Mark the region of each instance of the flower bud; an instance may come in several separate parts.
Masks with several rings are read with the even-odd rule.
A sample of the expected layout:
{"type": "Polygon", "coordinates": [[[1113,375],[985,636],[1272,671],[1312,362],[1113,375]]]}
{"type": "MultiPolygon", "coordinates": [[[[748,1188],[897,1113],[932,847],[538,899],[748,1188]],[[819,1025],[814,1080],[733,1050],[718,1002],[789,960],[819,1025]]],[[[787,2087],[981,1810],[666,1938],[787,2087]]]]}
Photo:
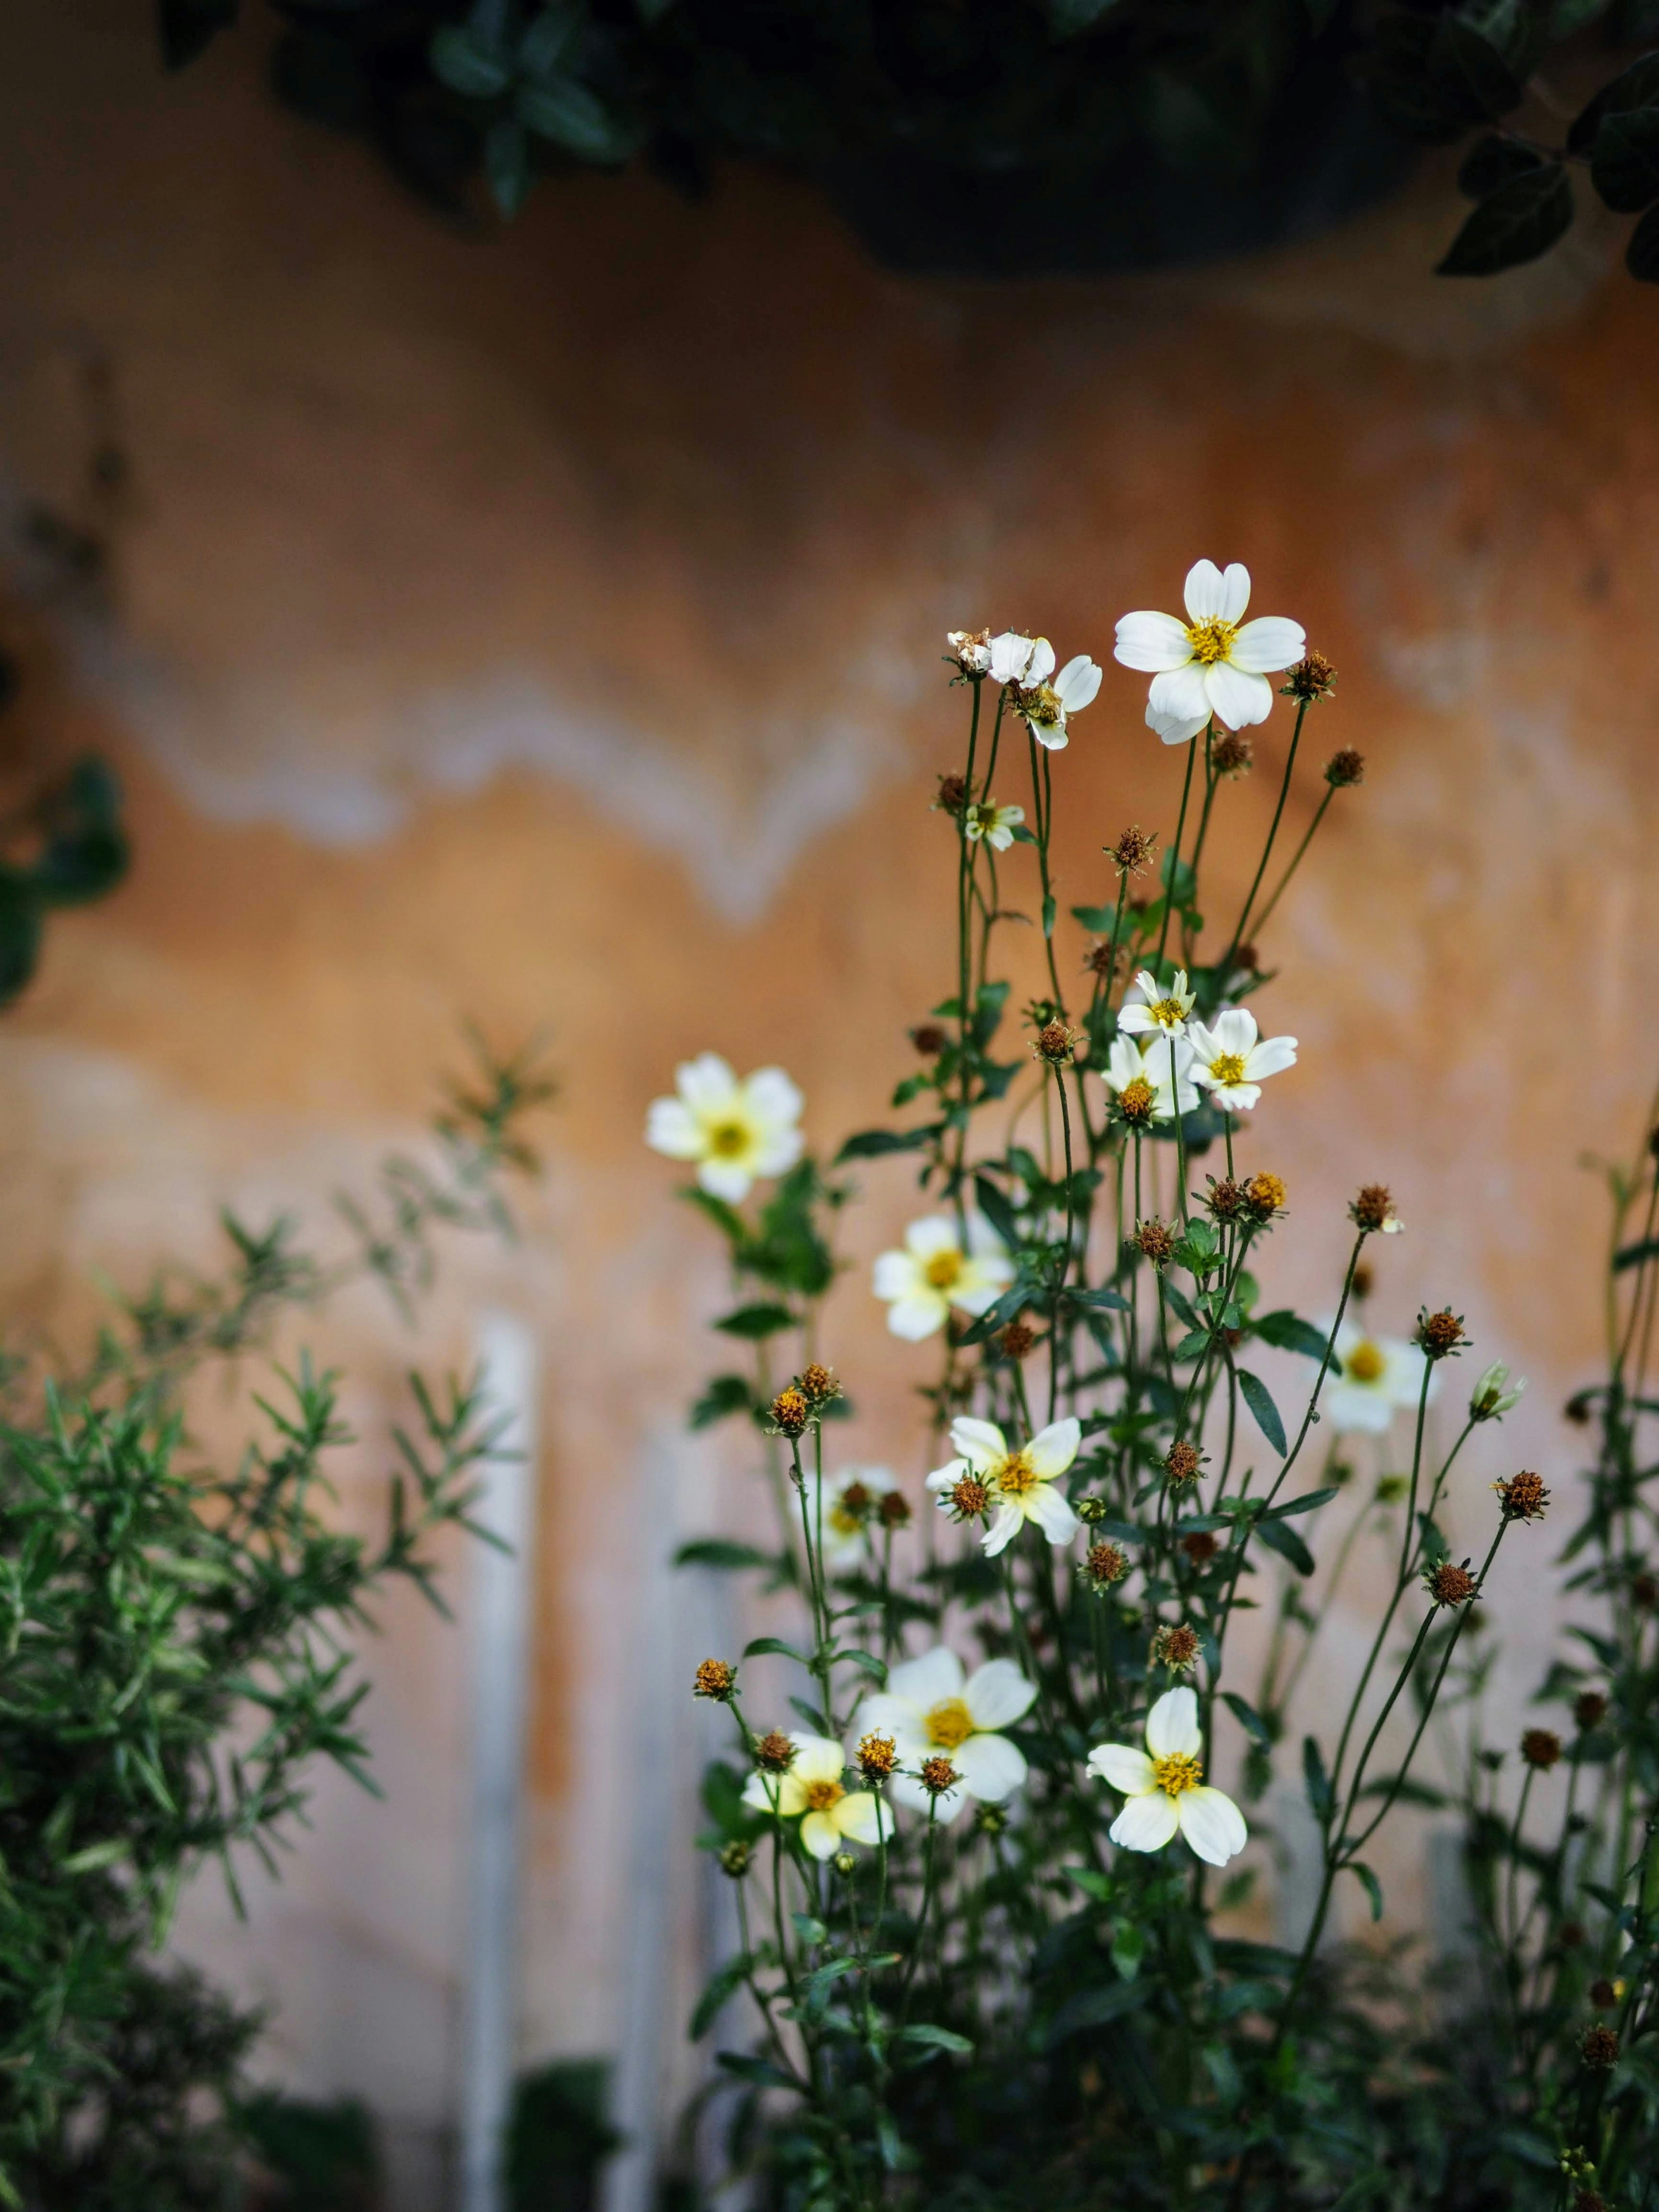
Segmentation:
{"type": "Polygon", "coordinates": [[[1391,1194],[1387,1186],[1374,1185],[1363,1187],[1349,1207],[1350,1218],[1365,1233],[1398,1233],[1403,1226],[1394,1212],[1391,1194]]]}
{"type": "Polygon", "coordinates": [[[1425,1570],[1424,1580],[1428,1591],[1437,1605],[1454,1607],[1468,1603],[1474,1597],[1477,1586],[1475,1579],[1468,1571],[1468,1559],[1460,1565],[1447,1560],[1425,1570]]]}
{"type": "Polygon", "coordinates": [[[786,1772],[794,1762],[797,1749],[787,1734],[774,1729],[756,1742],[754,1752],[756,1764],[762,1771],[771,1773],[786,1772]]]}
{"type": "Polygon", "coordinates": [[[706,1658],[696,1668],[694,1685],[694,1696],[724,1703],[730,1700],[734,1692],[736,1683],[735,1673],[729,1662],[715,1658],[706,1658]]]}
{"type": "Polygon", "coordinates": [[[1518,1402],[1527,1386],[1524,1377],[1510,1385],[1510,1368],[1503,1362],[1492,1362],[1477,1381],[1471,1396],[1469,1409],[1471,1420],[1480,1421],[1500,1418],[1518,1402]]]}
{"type": "Polygon", "coordinates": [[[1152,1640],[1152,1657],[1153,1663],[1175,1673],[1190,1673],[1195,1668],[1201,1652],[1201,1641],[1196,1631],[1184,1625],[1159,1626],[1152,1640]]]}
{"type": "Polygon", "coordinates": [[[1617,2063],[1620,2051],[1620,2039],[1616,2032],[1603,2023],[1598,2022],[1587,2027],[1581,2033],[1578,2045],[1582,2059],[1586,2067],[1597,2070],[1611,2069],[1617,2063]]]}
{"type": "Polygon", "coordinates": [[[1334,695],[1337,677],[1336,668],[1322,653],[1310,649],[1301,660],[1286,672],[1287,680],[1280,689],[1280,695],[1310,703],[1328,700],[1334,695]]]}
{"type": "Polygon", "coordinates": [[[771,1404],[770,1414],[776,1432],[790,1438],[799,1437],[807,1427],[811,1411],[808,1400],[801,1389],[792,1385],[779,1393],[771,1404]]]}
{"type": "Polygon", "coordinates": [[[1520,1750],[1523,1760],[1530,1768],[1546,1772],[1558,1764],[1563,1754],[1563,1747],[1559,1738],[1548,1729],[1533,1729],[1525,1731],[1521,1738],[1520,1750]]]}
{"type": "Polygon", "coordinates": [[[1466,1340],[1462,1316],[1455,1316],[1447,1308],[1431,1313],[1425,1310],[1420,1312],[1415,1334],[1417,1344],[1431,1363],[1455,1354],[1466,1340]]]}
{"type": "Polygon", "coordinates": [[[947,1757],[935,1756],[924,1759],[919,1770],[919,1778],[924,1789],[935,1799],[953,1787],[961,1778],[947,1757]]]}
{"type": "Polygon", "coordinates": [[[843,1850],[836,1854],[831,1863],[836,1873],[844,1879],[850,1878],[856,1870],[857,1860],[852,1853],[843,1850]]]}
{"type": "Polygon", "coordinates": [[[746,1874],[751,1862],[752,1853],[750,1843],[739,1838],[734,1838],[724,1844],[718,1855],[718,1862],[723,1872],[734,1880],[739,1880],[746,1874]]]}

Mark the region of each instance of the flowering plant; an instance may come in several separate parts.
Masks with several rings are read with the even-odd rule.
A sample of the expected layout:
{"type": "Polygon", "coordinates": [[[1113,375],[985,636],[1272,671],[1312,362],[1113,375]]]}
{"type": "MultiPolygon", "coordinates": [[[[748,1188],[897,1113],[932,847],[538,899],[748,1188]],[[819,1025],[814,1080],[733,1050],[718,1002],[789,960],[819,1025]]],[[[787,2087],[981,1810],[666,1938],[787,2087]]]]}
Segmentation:
{"type": "MultiPolygon", "coordinates": [[[[911,1035],[924,1065],[894,1096],[922,1119],[852,1136],[826,1171],[797,1139],[798,1095],[776,1070],[742,1084],[708,1056],[680,1070],[680,1103],[652,1108],[651,1141],[700,1168],[689,1195],[725,1237],[742,1301],[718,1325],[755,1347],[755,1370],[714,1379],[693,1417],[757,1429],[781,1518],[774,1552],[711,1540],[684,1547],[686,1562],[762,1571],[799,1596],[804,1630],[702,1664],[695,1692],[730,1712],[730,1751],[706,1776],[710,1846],[733,1884],[738,1941],[696,2008],[738,2104],[727,2148],[785,2207],[1352,2207],[1650,2206],[1659,2100],[1659,1673],[1643,1424],[1659,1271],[1653,1160],[1639,1237],[1616,1240],[1607,1376],[1574,1403],[1601,1431],[1570,1586],[1592,1610],[1538,1693],[1571,1710],[1571,1730],[1527,1729],[1513,1759],[1481,1737],[1493,1595],[1538,1577],[1538,1549],[1504,1542],[1549,1503],[1538,1472],[1500,1474],[1476,1559],[1455,1559],[1445,1529],[1470,1443],[1514,1407],[1524,1385],[1489,1365],[1445,1434],[1434,1408],[1469,1340],[1451,1307],[1423,1305],[1408,1340],[1371,1329],[1372,1244],[1402,1227],[1384,1186],[1358,1188],[1330,1309],[1310,1318],[1263,1293],[1290,1185],[1255,1130],[1299,1051],[1253,1011],[1270,977],[1261,936],[1330,804],[1364,779],[1360,756],[1339,748],[1295,849],[1280,846],[1310,715],[1328,712],[1336,676],[1288,618],[1245,619],[1249,575],[1200,561],[1187,579],[1184,617],[1132,612],[1117,625],[1116,659],[1151,678],[1146,721],[1182,758],[1174,833],[1146,890],[1157,840],[1134,827],[1109,845],[1112,895],[1071,911],[1089,939],[1080,967],[1062,938],[1051,857],[1056,757],[1102,685],[1096,665],[1015,633],[952,633],[949,660],[969,709],[965,759],[938,801],[957,838],[953,989],[911,1035]],[[846,1165],[893,1154],[919,1158],[927,1209],[873,1270],[906,1361],[929,1356],[930,1439],[922,1486],[831,1462],[842,1384],[821,1358],[846,1165]],[[1437,1966],[1336,1936],[1345,1911],[1384,1916],[1385,1825],[1415,1808],[1457,1813],[1457,1926],[1437,1966]],[[1294,715],[1271,827],[1231,927],[1207,925],[1200,871],[1275,674],[1294,715]],[[773,1101],[764,1141],[787,1171],[752,1212],[707,1172],[757,1140],[698,1102],[773,1101]],[[1308,1673],[1352,1560],[1372,1556],[1381,1601],[1358,1666],[1308,1673]],[[1014,865],[1030,870],[1042,979],[1009,1051],[1010,981],[998,973],[1014,865]],[[1022,853],[977,832],[1017,745],[1030,770],[1022,853]],[[1254,1895],[1273,1848],[1281,1873],[1276,1928],[1254,1895]]],[[[1621,1225],[1644,1179],[1613,1178],[1621,1225]]]]}

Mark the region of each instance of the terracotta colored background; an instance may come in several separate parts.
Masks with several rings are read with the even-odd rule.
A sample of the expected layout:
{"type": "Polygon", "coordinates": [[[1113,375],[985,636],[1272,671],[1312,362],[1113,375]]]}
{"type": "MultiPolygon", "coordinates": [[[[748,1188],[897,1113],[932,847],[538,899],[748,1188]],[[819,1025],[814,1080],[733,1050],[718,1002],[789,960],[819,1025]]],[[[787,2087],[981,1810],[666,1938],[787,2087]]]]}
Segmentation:
{"type": "MultiPolygon", "coordinates": [[[[1251,263],[1161,279],[1012,289],[898,283],[875,271],[806,195],[742,178],[693,211],[642,179],[580,181],[540,195],[510,234],[459,237],[399,198],[362,152],[285,118],[261,94],[256,37],[226,40],[183,79],[156,72],[144,9],[106,0],[40,17],[0,99],[15,191],[0,217],[5,500],[64,489],[81,453],[70,357],[88,339],[107,349],[136,471],[109,605],[41,608],[20,549],[8,626],[30,679],[9,727],[15,764],[103,749],[129,787],[138,861],[121,896],[57,927],[39,984],[0,1036],[0,1312],[70,1338],[96,1310],[95,1271],[133,1283],[164,1253],[206,1264],[216,1206],[301,1204],[326,1243],[330,1194],[417,1129],[464,1015],[504,1043],[547,1024],[566,1086],[518,1249],[460,1252],[416,1344],[364,1292],[302,1334],[349,1364],[361,1444],[343,1475],[343,1511],[374,1512],[404,1364],[465,1358],[481,1304],[530,1318],[545,1367],[522,2051],[619,2052],[637,2186],[655,2122],[696,2075],[678,2039],[714,1907],[686,1847],[700,1726],[682,1692],[688,1662],[731,1638],[724,1591],[666,1571],[672,1545],[751,1510],[742,1451],[680,1434],[721,1287],[714,1255],[638,1138],[645,1101],[700,1047],[795,1073],[819,1144],[878,1117],[915,1016],[949,986],[949,839],[927,800],[962,738],[936,655],[947,623],[1022,623],[1105,659],[1119,611],[1170,605],[1199,553],[1251,565],[1258,611],[1294,612],[1343,672],[1313,745],[1359,744],[1370,763],[1273,927],[1273,1024],[1301,1037],[1303,1065],[1269,1093],[1256,1150],[1292,1184],[1272,1288],[1317,1310],[1330,1299],[1353,1184],[1389,1179],[1412,1233],[1386,1254],[1379,1317],[1403,1328],[1422,1298],[1455,1300],[1478,1340],[1534,1377],[1523,1414],[1470,1467],[1459,1528],[1484,1525],[1486,1481],[1523,1460],[1566,1479],[1573,1445],[1555,1410],[1594,1352],[1601,1202],[1579,1154],[1629,1146],[1655,1070],[1654,609],[1659,603],[1659,437],[1651,404],[1655,300],[1616,273],[1617,234],[1592,220],[1547,264],[1479,288],[1425,275],[1457,215],[1443,175],[1334,237],[1251,263]]],[[[453,2096],[465,1635],[399,1601],[371,1659],[384,1804],[328,1783],[289,1875],[238,1929],[204,1887],[184,1940],[239,1985],[281,2003],[269,2063],[301,2089],[365,2094],[389,2123],[404,2203],[428,2202],[453,2096]]],[[[1115,670],[1060,763],[1061,902],[1106,895],[1098,846],[1129,821],[1173,827],[1172,762],[1141,727],[1139,682],[1115,670]]],[[[906,1216],[902,1170],[871,1171],[831,1330],[864,1414],[853,1444],[917,1478],[925,1357],[891,1346],[864,1290],[866,1262],[906,1216]]],[[[1281,709],[1260,738],[1261,774],[1224,796],[1213,842],[1228,902],[1262,832],[1289,725],[1281,709]]],[[[1534,1536],[1504,1601],[1541,1636],[1548,1538],[1534,1536]]]]}

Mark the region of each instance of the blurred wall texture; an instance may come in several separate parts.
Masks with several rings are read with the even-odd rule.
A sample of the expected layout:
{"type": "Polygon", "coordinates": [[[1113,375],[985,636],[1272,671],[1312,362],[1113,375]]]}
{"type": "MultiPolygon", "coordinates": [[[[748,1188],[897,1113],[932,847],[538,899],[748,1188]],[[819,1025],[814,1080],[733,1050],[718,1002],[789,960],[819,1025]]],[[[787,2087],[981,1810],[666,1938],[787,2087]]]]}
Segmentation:
{"type": "MultiPolygon", "coordinates": [[[[283,117],[262,92],[257,39],[226,40],[181,80],[160,76],[143,7],[95,0],[14,27],[3,118],[15,189],[0,215],[3,465],[15,571],[8,623],[29,680],[9,726],[13,770],[101,748],[129,786],[137,865],[120,896],[57,928],[37,987],[0,1033],[0,1314],[70,1340],[95,1313],[97,1272],[132,1284],[165,1253],[208,1264],[216,1206],[301,1206],[327,1241],[330,1194],[410,1141],[465,1016],[503,1043],[546,1025],[564,1087],[518,1247],[461,1250],[416,1339],[364,1291],[302,1334],[349,1364],[360,1445],[343,1462],[342,1511],[373,1512],[405,1364],[468,1358],[486,1305],[530,1324],[542,1376],[520,2051],[610,2053],[634,2145],[613,2193],[632,2204],[696,2067],[679,2040],[712,1906],[689,1846],[699,1742],[686,1669],[732,1638],[724,1590],[668,1571],[674,1542],[752,1516],[742,1447],[681,1433],[721,1287],[714,1253],[639,1136],[645,1103],[697,1048],[795,1073],[818,1145],[878,1118],[915,1018],[948,987],[949,836],[927,804],[962,736],[938,655],[947,624],[1028,625],[1106,660],[1118,611],[1169,604],[1199,554],[1249,563],[1261,610],[1295,613],[1342,672],[1314,745],[1358,744],[1370,763],[1274,925],[1272,1023],[1302,1039],[1302,1066],[1264,1103],[1257,1148],[1292,1184],[1275,1289],[1328,1306],[1355,1182],[1390,1181],[1411,1232],[1384,1255],[1382,1322],[1448,1297],[1534,1387],[1468,1492],[1522,1460],[1567,1475],[1573,1444],[1556,1411],[1594,1350],[1602,1208],[1579,1155],[1628,1148],[1655,1070],[1654,653],[1659,558],[1651,296],[1627,283],[1593,223],[1546,264],[1479,286],[1427,276],[1455,212],[1442,175],[1340,234],[1263,260],[1158,278],[1019,289],[901,283],[878,274],[811,198],[775,180],[732,178],[700,210],[637,178],[545,190],[509,233],[461,237],[401,198],[362,151],[283,117]],[[134,469],[107,605],[39,605],[15,514],[80,465],[74,361],[104,349],[134,469]]],[[[301,2091],[363,2094],[387,2123],[409,2205],[429,2202],[454,2106],[465,1910],[466,1559],[455,1554],[456,1626],[399,1603],[369,1657],[383,1802],[328,1781],[283,1883],[256,1884],[244,1927],[204,1882],[185,1918],[185,1946],[279,2010],[265,2063],[301,2091]]],[[[1172,763],[1140,726],[1140,683],[1115,669],[1060,761],[1062,902],[1107,895],[1100,844],[1129,821],[1173,827],[1172,763]]],[[[884,1338],[866,1269],[910,1202],[902,1167],[870,1171],[830,1346],[860,1403],[851,1447],[920,1481],[926,1360],[884,1338]]],[[[1232,898],[1270,809],[1290,724],[1279,711],[1217,831],[1232,898]]],[[[1511,1607],[1540,1635],[1547,1534],[1511,1607]]]]}

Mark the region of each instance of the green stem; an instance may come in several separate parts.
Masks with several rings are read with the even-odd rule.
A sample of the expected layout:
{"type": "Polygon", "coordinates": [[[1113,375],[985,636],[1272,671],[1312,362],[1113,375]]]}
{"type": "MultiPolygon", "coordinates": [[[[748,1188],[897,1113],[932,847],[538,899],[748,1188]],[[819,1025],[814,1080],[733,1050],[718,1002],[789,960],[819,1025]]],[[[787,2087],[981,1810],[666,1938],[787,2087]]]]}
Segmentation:
{"type": "Polygon", "coordinates": [[[1277,802],[1263,853],[1222,965],[1224,973],[1230,969],[1231,963],[1244,936],[1253,907],[1273,851],[1288,794],[1303,726],[1310,702],[1305,700],[1298,703],[1293,732],[1277,802]]]}
{"type": "Polygon", "coordinates": [[[1188,741],[1188,757],[1175,842],[1169,854],[1170,869],[1156,961],[1161,968],[1167,944],[1170,918],[1174,905],[1178,877],[1180,849],[1189,799],[1195,757],[1196,738],[1188,741]]]}

